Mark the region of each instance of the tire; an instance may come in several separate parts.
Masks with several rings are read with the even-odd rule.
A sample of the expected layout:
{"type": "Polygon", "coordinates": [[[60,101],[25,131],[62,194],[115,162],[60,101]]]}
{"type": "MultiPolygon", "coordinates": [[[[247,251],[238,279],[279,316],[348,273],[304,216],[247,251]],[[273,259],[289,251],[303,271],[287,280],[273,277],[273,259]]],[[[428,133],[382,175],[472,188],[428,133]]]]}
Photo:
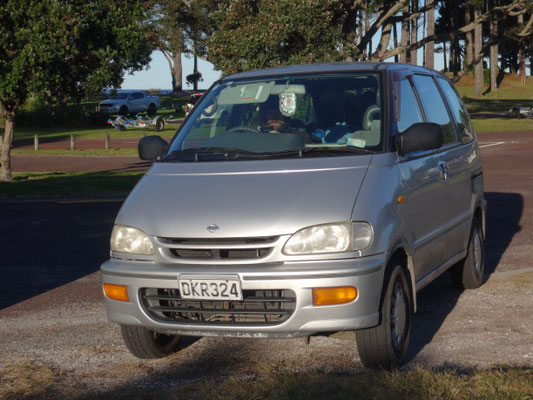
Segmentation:
{"type": "Polygon", "coordinates": [[[379,325],[375,327],[356,331],[356,341],[361,361],[366,367],[391,369],[400,365],[404,362],[407,354],[410,338],[412,315],[412,295],[406,273],[401,265],[395,263],[386,286],[380,311],[381,320],[379,325]]]}
{"type": "Polygon", "coordinates": [[[515,118],[519,118],[521,117],[520,112],[521,111],[517,108],[515,106],[512,110],[512,116],[515,118]]]}
{"type": "Polygon", "coordinates": [[[466,258],[452,267],[451,271],[452,279],[456,287],[462,290],[478,288],[483,283],[484,271],[484,240],[481,228],[478,219],[474,217],[471,230],[466,258]]]}
{"type": "Polygon", "coordinates": [[[127,116],[129,112],[128,108],[126,107],[128,106],[122,106],[119,110],[118,115],[127,116]]]}
{"type": "Polygon", "coordinates": [[[155,118],[155,131],[159,132],[163,131],[165,125],[165,121],[159,116],[155,118]]]}
{"type": "Polygon", "coordinates": [[[148,108],[147,113],[150,116],[152,116],[156,114],[157,112],[157,108],[155,104],[153,103],[151,103],[148,108]]]}
{"type": "Polygon", "coordinates": [[[135,356],[142,359],[152,359],[163,358],[178,351],[181,340],[181,335],[168,335],[160,334],[140,326],[133,326],[121,325],[122,336],[126,345],[131,353],[135,356]]]}

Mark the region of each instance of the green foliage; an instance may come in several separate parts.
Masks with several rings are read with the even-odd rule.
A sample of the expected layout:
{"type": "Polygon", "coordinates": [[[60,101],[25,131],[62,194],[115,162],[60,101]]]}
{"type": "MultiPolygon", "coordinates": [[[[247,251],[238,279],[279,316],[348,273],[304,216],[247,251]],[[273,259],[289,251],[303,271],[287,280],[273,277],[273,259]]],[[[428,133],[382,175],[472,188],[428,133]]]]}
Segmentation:
{"type": "Polygon", "coordinates": [[[0,6],[0,72],[0,98],[7,111],[15,111],[32,94],[42,97],[54,95],[59,99],[69,98],[80,99],[89,93],[95,93],[106,87],[120,86],[124,72],[142,69],[150,60],[151,47],[145,39],[146,29],[143,24],[145,9],[142,0],[91,0],[87,1],[67,0],[44,0],[40,1],[8,0],[0,6]]]}
{"type": "Polygon", "coordinates": [[[88,111],[85,107],[78,105],[65,105],[61,107],[51,107],[39,102],[32,102],[18,109],[15,118],[15,123],[18,128],[44,128],[63,127],[78,128],[101,127],[106,125],[109,115],[103,113],[92,111],[88,111]]]}
{"type": "Polygon", "coordinates": [[[198,72],[197,73],[193,73],[186,76],[186,80],[189,85],[194,85],[195,83],[203,81],[202,74],[198,72]]]}
{"type": "Polygon", "coordinates": [[[339,13],[339,1],[331,0],[261,0],[257,1],[245,0],[219,1],[219,10],[213,14],[218,30],[212,34],[208,41],[209,59],[214,64],[216,69],[229,73],[281,65],[345,60],[346,54],[342,58],[338,47],[342,40],[341,12],[339,13]]]}

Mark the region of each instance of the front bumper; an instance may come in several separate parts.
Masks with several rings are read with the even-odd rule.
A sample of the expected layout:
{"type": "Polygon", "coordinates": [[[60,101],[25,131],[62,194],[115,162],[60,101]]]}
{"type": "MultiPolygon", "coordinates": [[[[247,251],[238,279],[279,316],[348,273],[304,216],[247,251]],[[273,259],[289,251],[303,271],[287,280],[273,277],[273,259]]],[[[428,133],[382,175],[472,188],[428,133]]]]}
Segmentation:
{"type": "Polygon", "coordinates": [[[379,305],[387,254],[381,254],[368,257],[330,260],[288,262],[230,266],[208,265],[163,265],[148,261],[132,261],[112,259],[104,263],[101,268],[102,283],[127,286],[129,302],[117,301],[105,297],[108,318],[114,322],[125,325],[139,325],[161,333],[200,336],[267,337],[296,337],[322,333],[360,329],[374,326],[379,323],[379,305]],[[177,279],[179,274],[210,275],[237,275],[241,282],[242,290],[292,290],[296,296],[295,310],[288,319],[278,324],[263,325],[259,324],[245,324],[161,322],[149,315],[142,303],[141,288],[160,288],[177,289],[177,279]],[[350,303],[338,305],[313,306],[312,289],[322,287],[338,287],[340,286],[355,286],[358,290],[358,297],[350,303]]]}

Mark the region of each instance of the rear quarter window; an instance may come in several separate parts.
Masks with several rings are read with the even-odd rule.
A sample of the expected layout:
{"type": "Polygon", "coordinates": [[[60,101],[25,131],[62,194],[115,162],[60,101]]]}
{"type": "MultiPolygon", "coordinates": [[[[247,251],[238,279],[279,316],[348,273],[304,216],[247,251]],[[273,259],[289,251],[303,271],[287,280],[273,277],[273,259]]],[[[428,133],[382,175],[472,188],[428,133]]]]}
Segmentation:
{"type": "Polygon", "coordinates": [[[423,75],[416,75],[411,78],[420,99],[426,118],[427,122],[437,123],[441,126],[443,133],[443,145],[453,143],[458,141],[454,125],[453,125],[442,97],[432,77],[423,75]]]}
{"type": "Polygon", "coordinates": [[[461,142],[466,143],[471,142],[474,138],[474,132],[466,107],[453,86],[452,83],[447,80],[442,78],[438,78],[438,81],[450,108],[455,120],[459,134],[461,142]]]}

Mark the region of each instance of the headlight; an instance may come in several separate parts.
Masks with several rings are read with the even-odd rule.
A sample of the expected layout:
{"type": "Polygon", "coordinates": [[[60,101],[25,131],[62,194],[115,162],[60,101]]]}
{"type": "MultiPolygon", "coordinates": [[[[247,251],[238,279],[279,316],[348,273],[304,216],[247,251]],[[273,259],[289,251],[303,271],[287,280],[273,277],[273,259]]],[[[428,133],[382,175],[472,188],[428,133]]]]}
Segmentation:
{"type": "Polygon", "coordinates": [[[154,248],[150,239],[146,234],[139,229],[120,225],[115,225],[112,232],[111,239],[111,250],[116,252],[125,253],[149,255],[154,254],[154,248]]]}
{"type": "Polygon", "coordinates": [[[371,226],[365,222],[341,222],[339,223],[327,224],[314,226],[302,229],[291,236],[283,248],[283,253],[287,255],[297,255],[326,253],[343,252],[361,250],[368,247],[372,241],[373,235],[371,226]]]}

